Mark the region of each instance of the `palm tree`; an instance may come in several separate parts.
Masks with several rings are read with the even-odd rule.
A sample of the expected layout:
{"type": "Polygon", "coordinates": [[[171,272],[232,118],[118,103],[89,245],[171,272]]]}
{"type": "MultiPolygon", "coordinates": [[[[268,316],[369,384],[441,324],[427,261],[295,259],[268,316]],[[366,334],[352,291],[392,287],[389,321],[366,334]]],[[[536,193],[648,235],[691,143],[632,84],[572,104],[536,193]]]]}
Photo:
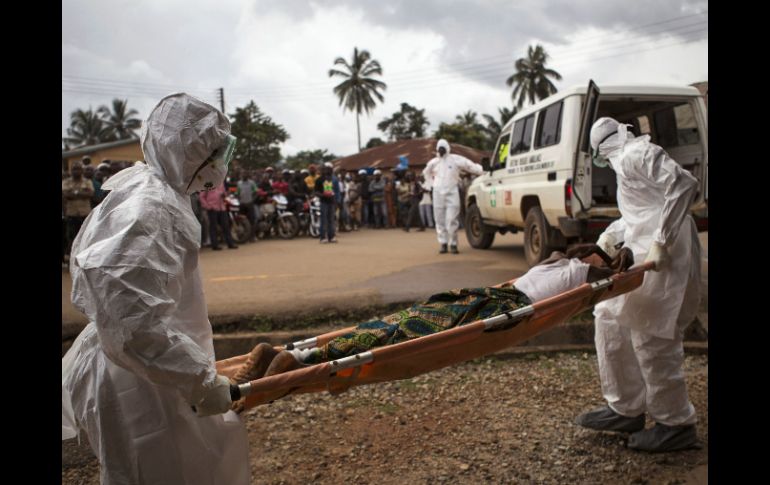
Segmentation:
{"type": "Polygon", "coordinates": [[[456,115],[455,119],[458,124],[472,130],[483,131],[484,127],[478,121],[477,117],[477,113],[469,109],[468,111],[460,115],[456,115]]]}
{"type": "Polygon", "coordinates": [[[138,137],[135,131],[141,127],[141,119],[131,117],[139,113],[134,109],[127,110],[127,100],[122,100],[115,98],[112,102],[112,110],[105,105],[101,106],[97,112],[103,119],[109,137],[118,140],[138,137]]]}
{"type": "Polygon", "coordinates": [[[106,137],[105,125],[102,119],[90,109],[86,111],[79,109],[71,113],[71,126],[67,130],[67,136],[63,140],[66,145],[81,146],[93,145],[105,141],[106,137]]]}
{"type": "Polygon", "coordinates": [[[538,44],[534,48],[529,45],[527,57],[518,59],[515,63],[516,72],[505,81],[508,86],[516,85],[512,93],[512,99],[516,99],[518,94],[517,108],[521,108],[526,98],[531,104],[535,102],[557,92],[556,86],[548,78],[559,80],[563,77],[557,72],[545,67],[548,57],[542,46],[538,44]]]}
{"type": "Polygon", "coordinates": [[[344,105],[343,111],[347,109],[356,112],[356,117],[358,137],[358,150],[361,151],[361,142],[359,117],[362,111],[370,112],[376,105],[373,95],[382,103],[384,98],[377,89],[385,90],[387,86],[384,82],[368,77],[374,75],[382,75],[382,69],[378,61],[372,60],[369,52],[365,50],[359,51],[355,48],[350,64],[342,57],[335,58],[334,65],[344,65],[345,71],[334,69],[329,69],[329,77],[338,76],[345,78],[343,82],[334,87],[333,91],[339,97],[340,105],[344,105]]]}
{"type": "Polygon", "coordinates": [[[486,122],[486,126],[482,127],[482,131],[486,134],[487,140],[484,148],[487,150],[493,150],[505,124],[517,113],[518,109],[515,107],[511,108],[503,107],[498,109],[499,119],[496,120],[494,116],[487,114],[482,115],[486,122]]]}
{"type": "Polygon", "coordinates": [[[498,108],[499,120],[488,114],[483,114],[482,116],[486,121],[486,126],[484,130],[494,142],[496,140],[505,125],[517,112],[518,108],[513,106],[513,110],[502,106],[502,108],[498,108]]]}

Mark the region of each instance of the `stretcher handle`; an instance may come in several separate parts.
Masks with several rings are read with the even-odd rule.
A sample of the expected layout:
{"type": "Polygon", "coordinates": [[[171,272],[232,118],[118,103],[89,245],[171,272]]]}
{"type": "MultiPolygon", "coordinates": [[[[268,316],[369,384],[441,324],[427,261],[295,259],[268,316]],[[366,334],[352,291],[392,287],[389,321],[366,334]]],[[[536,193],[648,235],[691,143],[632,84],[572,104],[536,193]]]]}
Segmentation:
{"type": "MultiPolygon", "coordinates": [[[[230,384],[230,396],[232,401],[234,402],[240,399],[241,399],[241,391],[238,385],[230,384]]],[[[197,414],[197,410],[196,406],[192,405],[191,404],[191,408],[193,412],[197,414]]]]}

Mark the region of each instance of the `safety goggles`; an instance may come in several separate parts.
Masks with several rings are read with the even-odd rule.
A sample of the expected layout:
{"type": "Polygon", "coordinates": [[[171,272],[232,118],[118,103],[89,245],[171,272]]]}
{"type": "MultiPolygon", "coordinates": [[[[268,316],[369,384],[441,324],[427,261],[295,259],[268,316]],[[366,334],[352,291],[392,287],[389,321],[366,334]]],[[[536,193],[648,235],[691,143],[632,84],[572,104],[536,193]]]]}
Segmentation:
{"type": "Polygon", "coordinates": [[[234,155],[234,150],[237,142],[237,138],[231,135],[227,135],[224,142],[220,147],[213,151],[211,155],[197,168],[192,177],[190,182],[187,187],[188,192],[199,173],[206,167],[211,167],[219,172],[227,173],[230,163],[234,155]]]}
{"type": "Polygon", "coordinates": [[[225,141],[221,147],[214,151],[207,161],[213,164],[217,168],[222,168],[227,169],[233,157],[235,147],[237,142],[237,138],[231,135],[227,135],[225,141]]]}

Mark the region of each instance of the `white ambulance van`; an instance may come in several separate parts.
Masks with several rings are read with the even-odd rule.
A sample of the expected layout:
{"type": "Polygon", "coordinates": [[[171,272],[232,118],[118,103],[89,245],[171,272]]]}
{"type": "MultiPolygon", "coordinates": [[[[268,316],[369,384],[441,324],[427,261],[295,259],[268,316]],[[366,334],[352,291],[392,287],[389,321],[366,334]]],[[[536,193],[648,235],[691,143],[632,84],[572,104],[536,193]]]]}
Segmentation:
{"type": "Polygon", "coordinates": [[[546,258],[554,250],[563,249],[572,243],[595,240],[608,224],[620,216],[616,199],[616,176],[611,167],[593,166],[590,153],[589,134],[593,121],[605,115],[633,126],[629,130],[635,135],[650,135],[652,142],[662,147],[670,156],[698,179],[701,186],[690,210],[700,231],[708,230],[708,157],[707,110],[702,94],[694,87],[635,86],[603,86],[600,90],[591,80],[588,87],[574,87],[555,94],[519,112],[504,126],[490,161],[483,163],[486,172],[473,181],[466,194],[466,235],[473,248],[488,249],[497,233],[524,231],[524,249],[528,264],[534,265],[546,258]]]}

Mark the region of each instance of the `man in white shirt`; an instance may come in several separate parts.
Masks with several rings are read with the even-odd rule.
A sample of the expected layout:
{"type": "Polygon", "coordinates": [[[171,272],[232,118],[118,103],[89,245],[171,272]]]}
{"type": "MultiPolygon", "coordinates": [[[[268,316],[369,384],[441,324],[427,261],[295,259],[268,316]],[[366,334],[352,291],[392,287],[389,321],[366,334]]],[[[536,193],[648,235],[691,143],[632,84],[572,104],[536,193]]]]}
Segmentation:
{"type": "Polygon", "coordinates": [[[438,156],[429,161],[423,172],[426,182],[433,190],[433,210],[438,240],[441,245],[440,254],[447,253],[447,244],[449,244],[452,254],[457,254],[457,231],[459,227],[459,217],[461,200],[458,186],[462,172],[468,172],[474,175],[482,175],[483,167],[462,156],[450,153],[449,143],[444,139],[440,139],[437,144],[438,156]]]}

